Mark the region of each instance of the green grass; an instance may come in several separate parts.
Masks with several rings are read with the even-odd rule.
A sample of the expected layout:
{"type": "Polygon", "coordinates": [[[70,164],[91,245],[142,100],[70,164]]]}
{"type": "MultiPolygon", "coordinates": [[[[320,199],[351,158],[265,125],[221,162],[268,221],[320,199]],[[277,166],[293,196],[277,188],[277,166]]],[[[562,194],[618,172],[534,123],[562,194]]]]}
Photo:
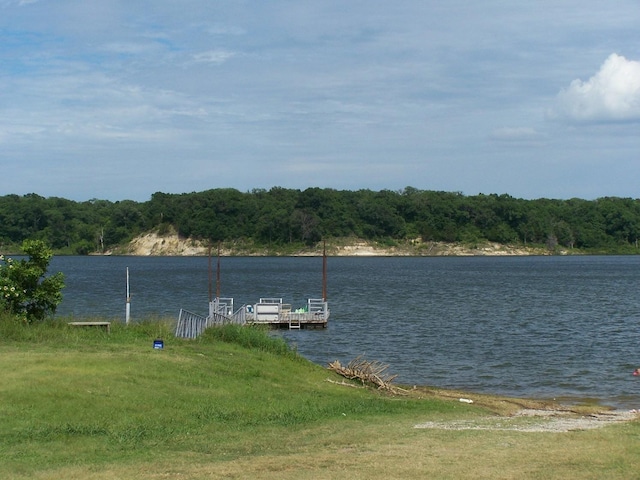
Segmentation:
{"type": "Polygon", "coordinates": [[[374,391],[346,387],[326,380],[340,381],[344,379],[304,359],[282,341],[258,329],[232,326],[211,330],[197,340],[175,339],[169,322],[151,321],[127,326],[115,323],[110,334],[96,328],[69,327],[64,320],[28,326],[0,316],[0,478],[194,478],[426,478],[463,478],[468,474],[478,478],[565,478],[568,473],[596,471],[600,476],[580,478],[634,478],[640,461],[638,424],[561,435],[484,432],[429,431],[412,429],[412,425],[429,420],[473,418],[491,413],[476,406],[438,398],[393,397],[374,391]],[[155,338],[164,338],[164,350],[152,349],[155,338]]]}
{"type": "Polygon", "coordinates": [[[334,375],[300,357],[280,339],[272,338],[259,329],[231,326],[211,331],[194,341],[173,338],[168,324],[161,322],[150,322],[128,326],[113,324],[110,335],[100,329],[71,327],[62,321],[28,326],[5,320],[0,324],[0,416],[4,419],[0,428],[0,472],[15,469],[26,471],[66,466],[82,458],[89,464],[132,458],[150,460],[165,451],[195,451],[225,458],[280,450],[287,440],[274,443],[261,439],[259,433],[267,438],[289,429],[300,429],[316,423],[431,409],[447,411],[452,409],[447,403],[425,405],[415,401],[401,401],[380,395],[330,384],[325,379],[334,375]],[[152,349],[153,339],[164,338],[164,350],[152,349]]]}

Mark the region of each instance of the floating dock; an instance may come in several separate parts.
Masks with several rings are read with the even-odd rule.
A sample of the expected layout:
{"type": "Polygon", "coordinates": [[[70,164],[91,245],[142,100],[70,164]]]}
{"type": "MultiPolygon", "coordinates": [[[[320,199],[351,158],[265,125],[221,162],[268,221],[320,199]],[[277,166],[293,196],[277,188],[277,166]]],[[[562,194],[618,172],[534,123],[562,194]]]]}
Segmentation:
{"type": "Polygon", "coordinates": [[[228,324],[251,325],[264,325],[280,329],[321,329],[327,327],[330,313],[327,302],[323,299],[308,299],[306,305],[294,310],[290,304],[284,303],[282,298],[260,298],[256,304],[246,304],[234,311],[233,298],[215,298],[209,305],[209,313],[206,317],[181,309],[176,329],[176,336],[186,338],[194,338],[200,335],[206,328],[228,324]]]}
{"type": "Polygon", "coordinates": [[[308,299],[307,304],[303,307],[293,310],[291,304],[283,303],[282,298],[261,298],[258,303],[252,306],[247,306],[246,319],[247,323],[258,324],[265,324],[281,328],[297,329],[304,328],[326,328],[328,322],[329,314],[328,303],[322,299],[308,299]]]}

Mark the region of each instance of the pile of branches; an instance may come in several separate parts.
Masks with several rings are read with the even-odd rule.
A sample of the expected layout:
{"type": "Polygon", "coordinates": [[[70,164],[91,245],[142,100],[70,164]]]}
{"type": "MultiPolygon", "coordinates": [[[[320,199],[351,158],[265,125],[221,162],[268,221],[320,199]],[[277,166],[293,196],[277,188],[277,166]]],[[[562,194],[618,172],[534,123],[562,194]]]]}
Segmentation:
{"type": "Polygon", "coordinates": [[[389,366],[376,361],[368,361],[359,356],[349,362],[346,366],[342,366],[338,360],[329,363],[329,369],[350,380],[359,380],[363,386],[371,386],[394,393],[405,391],[391,384],[398,375],[388,375],[386,372],[389,366]]]}

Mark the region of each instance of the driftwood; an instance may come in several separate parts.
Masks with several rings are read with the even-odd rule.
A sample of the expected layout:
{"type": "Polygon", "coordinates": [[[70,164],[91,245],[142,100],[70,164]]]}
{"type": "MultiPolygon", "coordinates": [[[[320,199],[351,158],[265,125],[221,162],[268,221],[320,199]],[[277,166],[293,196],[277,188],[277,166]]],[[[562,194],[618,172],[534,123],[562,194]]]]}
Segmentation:
{"type": "Polygon", "coordinates": [[[385,390],[394,393],[406,392],[406,391],[391,384],[398,375],[388,375],[386,372],[389,366],[375,361],[368,361],[359,356],[349,362],[346,366],[342,366],[338,360],[329,363],[329,369],[350,380],[359,380],[364,386],[374,386],[381,390],[385,390]]]}

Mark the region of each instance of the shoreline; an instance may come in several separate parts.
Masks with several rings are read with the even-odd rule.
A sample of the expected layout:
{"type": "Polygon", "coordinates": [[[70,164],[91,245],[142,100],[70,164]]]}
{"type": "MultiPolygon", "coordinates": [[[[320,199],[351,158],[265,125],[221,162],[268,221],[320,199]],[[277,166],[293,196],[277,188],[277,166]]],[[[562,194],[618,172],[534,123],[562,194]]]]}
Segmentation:
{"type": "MultiPolygon", "coordinates": [[[[354,238],[334,239],[326,245],[327,256],[364,257],[397,257],[401,256],[412,257],[441,256],[539,256],[580,254],[561,249],[551,252],[545,248],[520,245],[505,245],[494,242],[479,242],[474,245],[466,245],[459,243],[433,242],[424,242],[418,239],[409,240],[390,246],[354,238]]],[[[211,249],[208,243],[202,241],[180,237],[176,232],[160,235],[154,231],[137,237],[127,244],[102,253],[95,253],[91,255],[146,256],[208,256],[211,249]]],[[[256,248],[246,245],[234,243],[223,243],[220,252],[221,256],[260,256],[264,257],[275,256],[289,257],[322,256],[325,249],[325,243],[319,243],[311,247],[288,252],[266,248],[256,248]]],[[[212,256],[218,253],[214,250],[212,256]]]]}

